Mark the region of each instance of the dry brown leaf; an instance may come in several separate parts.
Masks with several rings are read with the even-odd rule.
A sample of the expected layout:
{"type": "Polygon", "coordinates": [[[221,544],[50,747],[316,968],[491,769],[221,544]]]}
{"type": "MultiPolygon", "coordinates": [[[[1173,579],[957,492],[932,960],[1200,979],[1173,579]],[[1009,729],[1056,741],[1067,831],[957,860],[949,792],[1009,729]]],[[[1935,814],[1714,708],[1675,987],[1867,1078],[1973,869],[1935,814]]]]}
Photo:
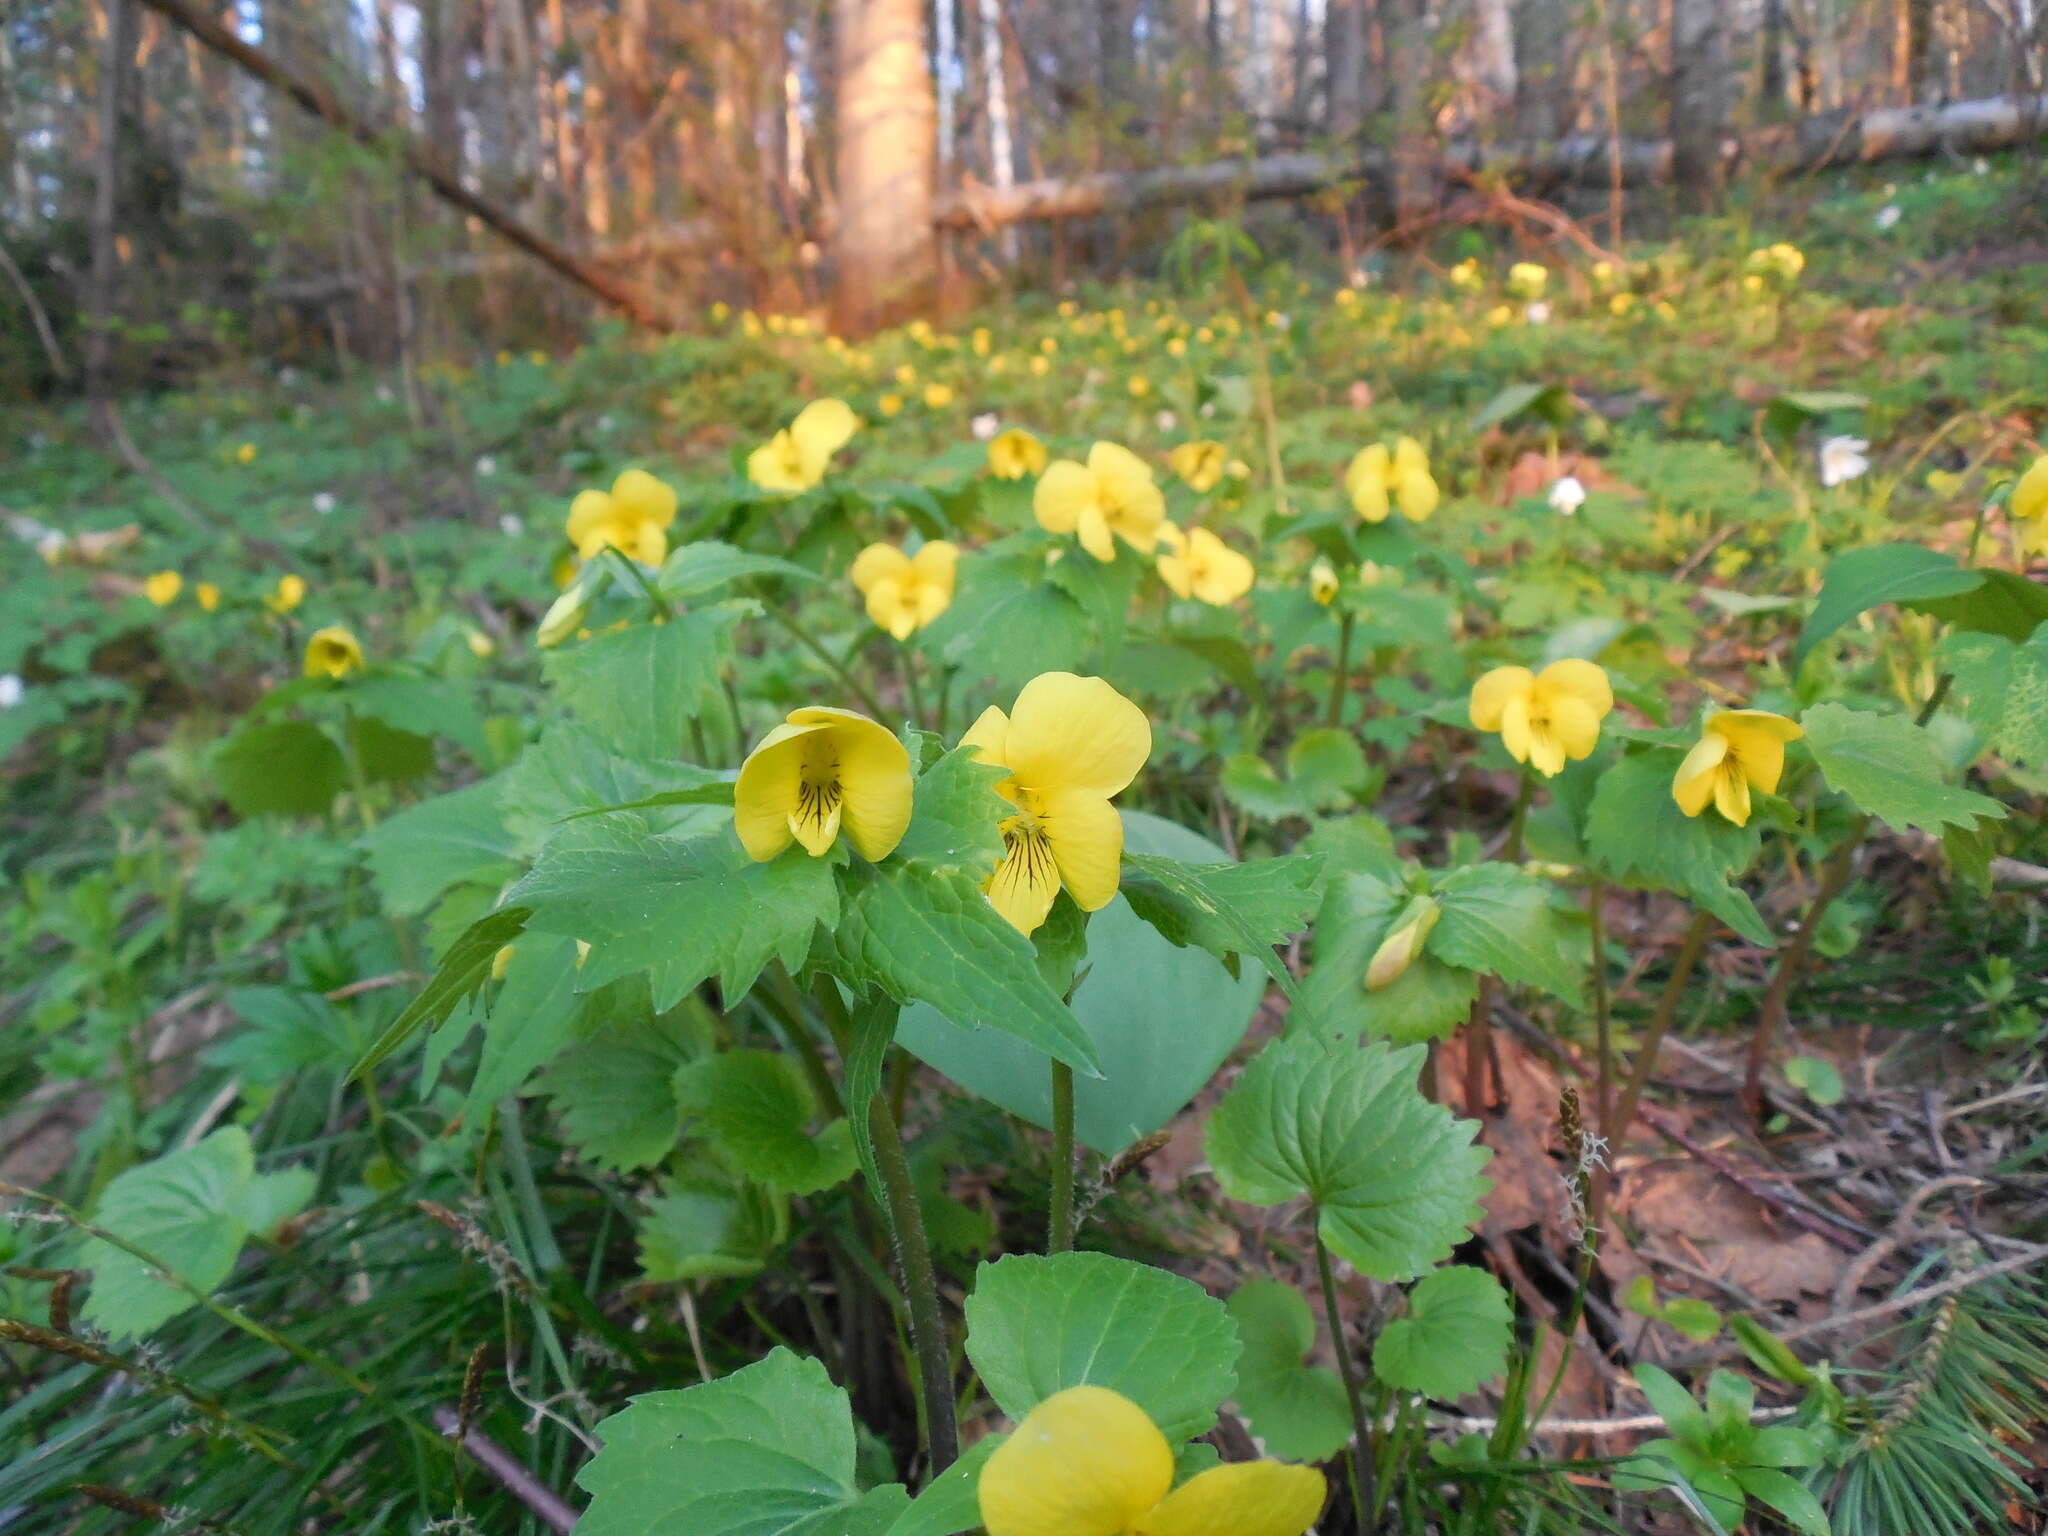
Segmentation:
{"type": "MultiPolygon", "coordinates": [[[[1558,1146],[1556,1123],[1561,1084],[1552,1069],[1511,1034],[1497,1030],[1492,1036],[1499,1064],[1503,1099],[1483,1119],[1480,1140],[1496,1154],[1486,1170],[1494,1185],[1482,1202],[1486,1213],[1480,1231],[1489,1238],[1529,1226],[1541,1227],[1545,1241],[1561,1252],[1571,1245],[1563,1230],[1566,1192],[1560,1166],[1550,1155],[1558,1146]]],[[[1462,1034],[1439,1045],[1438,1081],[1447,1085],[1464,1082],[1465,1059],[1462,1034]]]]}
{"type": "Polygon", "coordinates": [[[1556,481],[1568,475],[1576,477],[1587,490],[1634,496],[1642,494],[1638,489],[1610,474],[1596,458],[1573,451],[1553,454],[1530,450],[1521,454],[1507,472],[1496,498],[1497,504],[1505,506],[1523,498],[1544,496],[1556,481]]]}
{"type": "Polygon", "coordinates": [[[1842,1253],[1816,1234],[1791,1227],[1764,1204],[1709,1169],[1688,1161],[1666,1160],[1629,1173],[1615,1208],[1625,1223],[1682,1252],[1688,1244],[1704,1259],[1704,1266],[1761,1301],[1790,1301],[1805,1293],[1825,1295],[1831,1291],[1845,1261],[1842,1253]]]}

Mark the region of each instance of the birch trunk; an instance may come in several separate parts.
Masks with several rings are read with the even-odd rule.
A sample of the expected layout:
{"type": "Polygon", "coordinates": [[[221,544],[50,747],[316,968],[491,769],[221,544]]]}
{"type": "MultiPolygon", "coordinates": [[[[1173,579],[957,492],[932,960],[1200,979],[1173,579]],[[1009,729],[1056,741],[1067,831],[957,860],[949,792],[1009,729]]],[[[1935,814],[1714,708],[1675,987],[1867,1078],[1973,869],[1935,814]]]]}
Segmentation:
{"type": "Polygon", "coordinates": [[[925,59],[922,0],[837,0],[838,98],[837,202],[837,306],[841,328],[857,334],[872,330],[896,313],[907,312],[928,298],[936,273],[936,244],[933,221],[935,104],[932,78],[925,59]]]}

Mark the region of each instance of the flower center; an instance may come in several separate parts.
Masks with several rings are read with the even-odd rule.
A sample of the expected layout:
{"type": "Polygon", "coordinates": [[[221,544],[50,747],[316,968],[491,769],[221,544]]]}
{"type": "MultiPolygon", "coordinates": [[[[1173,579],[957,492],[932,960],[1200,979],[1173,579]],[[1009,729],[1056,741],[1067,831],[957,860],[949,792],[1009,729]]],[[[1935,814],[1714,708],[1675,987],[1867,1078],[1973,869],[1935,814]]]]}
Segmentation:
{"type": "Polygon", "coordinates": [[[798,780],[795,809],[791,816],[792,828],[802,839],[807,829],[816,837],[827,838],[836,830],[842,797],[836,754],[807,760],[798,780]]]}

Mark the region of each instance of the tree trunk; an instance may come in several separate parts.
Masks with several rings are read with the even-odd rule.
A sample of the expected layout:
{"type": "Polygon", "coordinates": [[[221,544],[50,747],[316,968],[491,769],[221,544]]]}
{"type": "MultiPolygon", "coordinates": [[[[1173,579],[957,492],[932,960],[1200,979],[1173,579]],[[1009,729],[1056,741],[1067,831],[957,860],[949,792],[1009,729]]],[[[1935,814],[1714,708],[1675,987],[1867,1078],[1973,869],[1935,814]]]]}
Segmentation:
{"type": "Polygon", "coordinates": [[[1723,185],[1729,50],[1728,23],[1721,0],[1675,0],[1673,7],[1672,60],[1669,113],[1674,177],[1682,203],[1701,210],[1718,206],[1723,185]]]}
{"type": "Polygon", "coordinates": [[[1475,80],[1483,96],[1478,106],[1481,125],[1497,124],[1517,97],[1518,73],[1514,31],[1508,0],[1474,0],[1474,28],[1471,46],[1475,80]]]}
{"type": "MultiPolygon", "coordinates": [[[[1015,156],[1012,138],[1002,33],[1001,0],[979,0],[983,72],[985,84],[990,180],[998,196],[1007,195],[1015,182],[1015,156]]],[[[1014,261],[1018,252],[1015,231],[1006,228],[1001,238],[1001,252],[1005,261],[1014,261]]]]}
{"type": "Polygon", "coordinates": [[[836,0],[838,60],[837,245],[837,309],[841,329],[860,335],[928,301],[936,272],[936,245],[933,221],[935,104],[924,48],[922,0],[836,0]]]}
{"type": "Polygon", "coordinates": [[[1572,89],[1573,70],[1569,62],[1572,41],[1571,8],[1566,0],[1518,0],[1512,14],[1516,32],[1516,54],[1520,64],[1516,89],[1516,124],[1520,136],[1539,143],[1559,140],[1574,129],[1576,113],[1572,89]]]}
{"type": "Polygon", "coordinates": [[[1430,144],[1427,96],[1432,51],[1426,22],[1429,0],[1390,0],[1393,16],[1389,50],[1395,125],[1393,193],[1396,218],[1403,221],[1425,215],[1435,198],[1437,157],[1430,144]]]}
{"type": "Polygon", "coordinates": [[[134,0],[106,0],[106,42],[99,84],[96,123],[96,185],[90,220],[91,264],[86,310],[90,320],[84,355],[84,378],[88,401],[96,420],[106,413],[113,394],[111,368],[115,297],[118,280],[122,124],[135,44],[134,0]]]}
{"type": "Polygon", "coordinates": [[[1779,121],[1785,116],[1790,107],[1784,63],[1785,27],[1785,0],[1764,0],[1759,40],[1760,59],[1759,116],[1763,121],[1779,121]]]}
{"type": "Polygon", "coordinates": [[[1326,91],[1328,132],[1338,140],[1350,140],[1363,127],[1368,19],[1365,0],[1328,0],[1326,19],[1326,91]]]}

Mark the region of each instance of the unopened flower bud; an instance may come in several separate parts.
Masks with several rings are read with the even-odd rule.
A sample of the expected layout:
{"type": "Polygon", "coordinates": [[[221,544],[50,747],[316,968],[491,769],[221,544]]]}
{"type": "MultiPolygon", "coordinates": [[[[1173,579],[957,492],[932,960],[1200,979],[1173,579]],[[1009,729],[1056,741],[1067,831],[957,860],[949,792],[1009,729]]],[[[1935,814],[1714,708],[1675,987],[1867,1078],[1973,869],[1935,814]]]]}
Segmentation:
{"type": "Polygon", "coordinates": [[[1422,951],[1427,939],[1440,917],[1441,906],[1434,898],[1425,898],[1412,907],[1406,918],[1384,939],[1370,962],[1365,979],[1366,990],[1382,990],[1400,978],[1422,951]]]}

